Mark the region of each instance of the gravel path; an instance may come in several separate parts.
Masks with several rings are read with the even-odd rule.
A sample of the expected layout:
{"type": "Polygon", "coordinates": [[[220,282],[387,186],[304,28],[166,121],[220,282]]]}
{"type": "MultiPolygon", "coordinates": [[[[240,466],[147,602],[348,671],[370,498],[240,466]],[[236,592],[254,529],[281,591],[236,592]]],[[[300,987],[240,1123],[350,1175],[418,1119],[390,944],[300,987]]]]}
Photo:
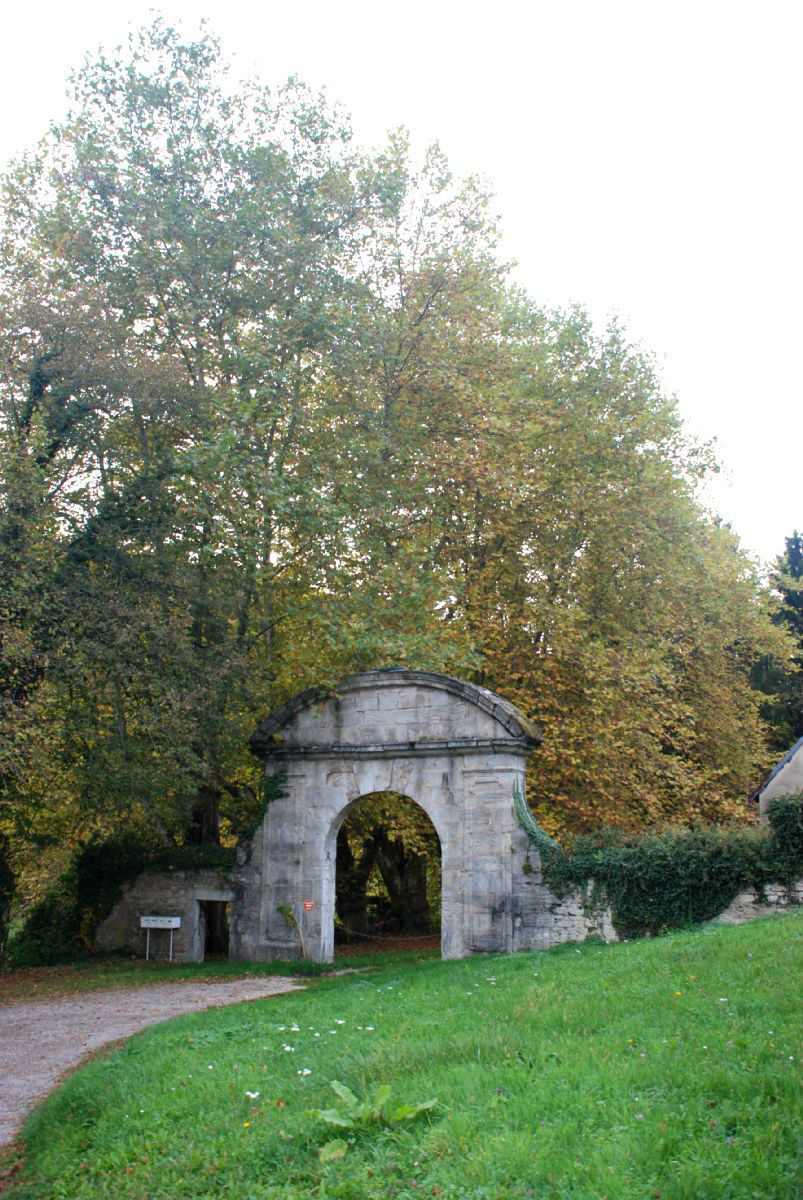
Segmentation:
{"type": "Polygon", "coordinates": [[[151,1025],[187,1013],[288,992],[304,986],[294,979],[267,976],[237,980],[156,985],[81,994],[27,1003],[16,1003],[0,1007],[0,1146],[12,1142],[25,1116],[53,1090],[64,1072],[76,1066],[101,1046],[131,1035],[151,1025]]]}

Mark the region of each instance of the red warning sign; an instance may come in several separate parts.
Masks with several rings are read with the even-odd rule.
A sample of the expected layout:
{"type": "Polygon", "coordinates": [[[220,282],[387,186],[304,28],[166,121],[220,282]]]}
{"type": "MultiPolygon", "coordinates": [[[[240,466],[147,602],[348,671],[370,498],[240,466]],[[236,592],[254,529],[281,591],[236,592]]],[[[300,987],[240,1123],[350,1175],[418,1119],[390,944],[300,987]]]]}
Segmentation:
{"type": "Polygon", "coordinates": [[[305,912],[310,912],[314,909],[314,905],[313,901],[309,900],[305,900],[303,903],[303,908],[305,912]]]}

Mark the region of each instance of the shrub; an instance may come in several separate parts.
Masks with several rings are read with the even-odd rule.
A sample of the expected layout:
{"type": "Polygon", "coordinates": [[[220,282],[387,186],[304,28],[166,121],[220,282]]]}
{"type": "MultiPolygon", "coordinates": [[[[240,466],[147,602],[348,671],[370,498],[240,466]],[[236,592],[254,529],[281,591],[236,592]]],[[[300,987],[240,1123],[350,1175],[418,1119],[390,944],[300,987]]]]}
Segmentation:
{"type": "Polygon", "coordinates": [[[59,881],[56,888],[36,904],[27,915],[23,927],[10,938],[7,948],[5,962],[11,969],[49,965],[73,961],[81,956],[79,945],[80,917],[79,911],[65,874],[59,881]]]}
{"type": "Polygon", "coordinates": [[[776,877],[780,882],[789,883],[803,877],[803,791],[793,795],[778,797],[770,801],[767,807],[767,814],[772,831],[772,839],[770,854],[778,872],[776,877]]]}

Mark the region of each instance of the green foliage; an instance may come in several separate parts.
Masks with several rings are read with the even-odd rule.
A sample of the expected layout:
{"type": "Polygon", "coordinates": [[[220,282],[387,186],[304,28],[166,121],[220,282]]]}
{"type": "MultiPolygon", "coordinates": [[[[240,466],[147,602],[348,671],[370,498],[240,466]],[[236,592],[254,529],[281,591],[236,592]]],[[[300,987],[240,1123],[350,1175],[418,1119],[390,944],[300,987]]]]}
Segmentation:
{"type": "Polygon", "coordinates": [[[86,950],[80,946],[80,911],[71,888],[72,879],[62,877],[51,892],[35,905],[27,915],[21,928],[12,934],[7,945],[4,965],[10,969],[53,965],[73,961],[86,956],[86,950]]]}
{"type": "Polygon", "coordinates": [[[776,625],[788,631],[792,645],[791,660],[784,662],[773,656],[763,656],[756,662],[753,672],[753,685],[771,696],[762,704],[762,713],[769,726],[773,747],[780,752],[786,751],[803,733],[803,535],[796,530],[785,541],[785,552],[776,559],[770,578],[776,602],[772,617],[776,625]]]}
{"type": "Polygon", "coordinates": [[[767,814],[772,832],[772,841],[769,850],[769,856],[773,865],[774,877],[782,882],[789,883],[803,878],[803,792],[794,795],[782,796],[772,799],[767,806],[767,814]]]}
{"type": "Polygon", "coordinates": [[[629,836],[621,830],[605,829],[596,833],[578,836],[567,854],[547,854],[544,859],[544,881],[560,896],[577,887],[588,891],[591,905],[610,906],[616,932],[624,938],[658,933],[713,919],[722,912],[742,889],[754,888],[760,891],[770,882],[787,882],[803,877],[803,847],[801,797],[785,799],[772,809],[773,831],[741,828],[673,830],[642,836],[629,836]]]}
{"type": "Polygon", "coordinates": [[[334,1079],[329,1085],[343,1103],[343,1109],[311,1109],[308,1114],[330,1125],[351,1130],[368,1128],[385,1125],[392,1125],[412,1120],[419,1115],[436,1107],[437,1098],[414,1104],[406,1103],[390,1108],[391,1088],[385,1084],[377,1085],[372,1096],[367,1094],[362,1101],[345,1085],[334,1079]]]}

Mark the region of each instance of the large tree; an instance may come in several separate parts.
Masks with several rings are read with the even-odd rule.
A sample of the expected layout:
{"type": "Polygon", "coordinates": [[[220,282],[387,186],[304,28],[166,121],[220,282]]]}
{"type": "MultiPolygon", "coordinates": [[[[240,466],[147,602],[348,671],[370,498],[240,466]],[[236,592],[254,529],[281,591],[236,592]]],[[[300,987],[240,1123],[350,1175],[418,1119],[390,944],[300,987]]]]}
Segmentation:
{"type": "Polygon", "coordinates": [[[777,558],[770,576],[770,580],[777,602],[772,618],[778,626],[788,632],[792,641],[793,653],[791,660],[785,665],[772,656],[762,657],[753,671],[754,683],[772,696],[763,706],[762,711],[769,727],[773,747],[779,752],[784,752],[803,735],[803,536],[796,529],[791,536],[785,539],[785,553],[777,558]]]}
{"type": "Polygon", "coordinates": [[[532,799],[551,828],[581,828],[609,818],[629,825],[734,815],[765,761],[764,733],[748,672],[759,655],[782,663],[790,640],[769,619],[762,589],[732,537],[702,510],[694,495],[711,459],[688,441],[650,363],[614,328],[600,334],[582,312],[547,314],[507,283],[487,193],[476,181],[455,181],[437,148],[417,167],[401,134],[372,156],[353,148],[345,120],[302,86],[231,88],[217,43],[207,36],[188,43],[158,21],[133,39],[128,52],[95,58],[74,78],[70,116],[7,175],[3,211],[0,421],[3,487],[0,539],[4,626],[0,648],[0,717],[8,734],[0,763],[2,830],[15,846],[37,839],[62,845],[124,822],[157,839],[212,841],[235,836],[260,810],[259,772],[244,748],[258,715],[308,684],[330,685],[346,671],[394,663],[466,674],[497,688],[543,721],[547,737],[531,768],[532,799]]]}

